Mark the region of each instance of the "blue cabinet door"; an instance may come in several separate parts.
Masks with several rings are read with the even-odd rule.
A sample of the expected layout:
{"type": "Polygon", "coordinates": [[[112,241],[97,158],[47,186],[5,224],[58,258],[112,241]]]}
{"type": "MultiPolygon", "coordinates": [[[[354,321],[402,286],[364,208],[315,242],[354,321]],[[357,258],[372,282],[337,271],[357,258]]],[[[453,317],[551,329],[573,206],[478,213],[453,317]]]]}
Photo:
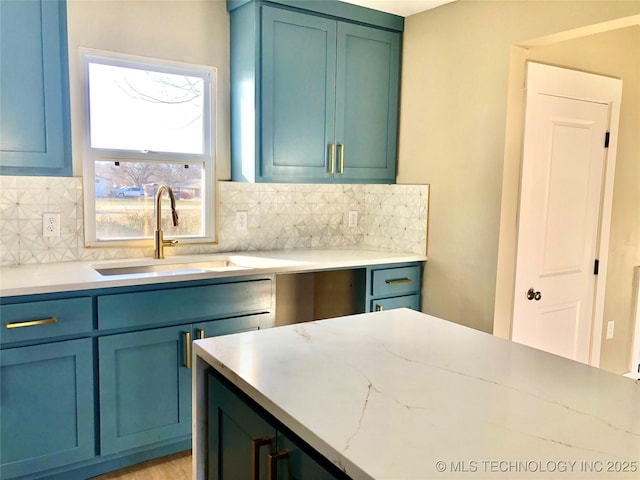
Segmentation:
{"type": "Polygon", "coordinates": [[[191,324],[101,337],[98,340],[100,385],[100,454],[106,455],[189,435],[191,431],[191,370],[187,368],[187,333],[191,334],[191,324]]]}
{"type": "Polygon", "coordinates": [[[262,47],[261,51],[262,79],[261,107],[262,111],[262,178],[278,181],[301,181],[330,179],[332,151],[330,145],[334,143],[336,56],[336,22],[322,17],[264,6],[262,10],[262,47]]]}
{"type": "Polygon", "coordinates": [[[277,449],[280,455],[281,460],[277,460],[275,478],[278,480],[301,479],[308,480],[334,480],[338,479],[323,467],[310,455],[300,447],[299,443],[293,440],[281,432],[278,432],[277,441],[277,449]]]}
{"type": "Polygon", "coordinates": [[[208,383],[208,476],[209,480],[257,479],[264,480],[268,479],[267,464],[267,456],[275,449],[276,435],[276,429],[266,421],[251,408],[234,394],[213,375],[209,375],[207,379],[208,383]]]}
{"type": "Polygon", "coordinates": [[[0,4],[0,106],[0,174],[17,175],[48,175],[71,176],[67,43],[66,30],[66,2],[37,0],[32,1],[4,0],[0,4]]]}
{"type": "Polygon", "coordinates": [[[395,183],[396,171],[400,57],[401,34],[397,33],[339,21],[337,39],[337,82],[336,131],[335,142],[338,146],[337,159],[338,181],[360,181],[364,183],[395,183]]]}
{"type": "Polygon", "coordinates": [[[290,181],[395,183],[397,143],[401,33],[383,30],[270,7],[262,7],[262,175],[264,179],[290,181]]]}
{"type": "Polygon", "coordinates": [[[245,400],[224,384],[214,372],[207,377],[208,401],[208,480],[262,479],[284,480],[291,479],[318,480],[334,480],[338,478],[321,465],[314,457],[321,458],[318,453],[311,454],[312,450],[306,443],[303,449],[300,442],[283,433],[282,429],[269,421],[253,407],[251,400],[245,400]]]}
{"type": "Polygon", "coordinates": [[[186,359],[193,353],[186,342],[195,339],[259,329],[270,321],[271,314],[252,315],[142,331],[105,336],[98,338],[100,382],[100,454],[107,455],[156,443],[187,438],[191,433],[191,376],[190,363],[186,359]]]}
{"type": "Polygon", "coordinates": [[[0,455],[1,463],[0,477],[6,479],[26,475],[92,458],[95,454],[93,374],[93,351],[91,339],[81,339],[41,345],[0,350],[1,434],[0,455]]]}

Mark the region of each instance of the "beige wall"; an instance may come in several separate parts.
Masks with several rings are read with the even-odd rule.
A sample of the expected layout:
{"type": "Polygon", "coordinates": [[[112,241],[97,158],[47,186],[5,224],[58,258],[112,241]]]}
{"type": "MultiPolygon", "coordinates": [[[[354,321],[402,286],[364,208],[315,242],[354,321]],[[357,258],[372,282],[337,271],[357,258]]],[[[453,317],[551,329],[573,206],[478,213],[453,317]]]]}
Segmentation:
{"type": "Polygon", "coordinates": [[[488,332],[493,331],[493,323],[505,134],[508,82],[511,47],[531,39],[583,26],[640,13],[640,2],[592,1],[587,2],[541,1],[459,1],[407,18],[404,38],[398,179],[399,183],[431,183],[428,265],[425,276],[423,311],[488,332]]]}
{"type": "Polygon", "coordinates": [[[222,180],[230,178],[229,143],[229,20],[225,1],[197,0],[181,1],[141,0],[67,0],[67,7],[73,155],[74,176],[80,176],[82,171],[83,134],[85,117],[81,101],[84,94],[80,79],[78,46],[216,67],[217,71],[216,154],[217,177],[222,180]]]}

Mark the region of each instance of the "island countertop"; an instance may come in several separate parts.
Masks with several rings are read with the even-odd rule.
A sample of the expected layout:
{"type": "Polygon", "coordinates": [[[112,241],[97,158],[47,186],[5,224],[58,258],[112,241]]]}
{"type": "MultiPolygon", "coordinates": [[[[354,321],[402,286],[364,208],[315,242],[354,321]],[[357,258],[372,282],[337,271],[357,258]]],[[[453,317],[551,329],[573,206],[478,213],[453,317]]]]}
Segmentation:
{"type": "Polygon", "coordinates": [[[467,478],[526,479],[599,479],[638,478],[640,466],[640,383],[415,311],[399,309],[312,322],[195,341],[196,368],[194,372],[194,478],[203,478],[206,426],[203,393],[206,368],[213,367],[278,420],[353,479],[399,480],[467,478]]]}

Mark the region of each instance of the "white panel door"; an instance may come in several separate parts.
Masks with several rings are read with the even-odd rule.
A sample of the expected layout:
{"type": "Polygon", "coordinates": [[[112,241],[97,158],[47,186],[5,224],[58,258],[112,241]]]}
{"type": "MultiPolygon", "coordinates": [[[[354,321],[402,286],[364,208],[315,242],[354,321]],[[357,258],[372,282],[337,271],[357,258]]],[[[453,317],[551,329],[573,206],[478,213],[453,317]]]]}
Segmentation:
{"type": "Polygon", "coordinates": [[[608,126],[609,104],[539,92],[530,92],[527,98],[523,155],[521,194],[512,340],[585,363],[589,362],[595,287],[594,263],[597,251],[601,200],[606,157],[605,136],[608,126]]]}

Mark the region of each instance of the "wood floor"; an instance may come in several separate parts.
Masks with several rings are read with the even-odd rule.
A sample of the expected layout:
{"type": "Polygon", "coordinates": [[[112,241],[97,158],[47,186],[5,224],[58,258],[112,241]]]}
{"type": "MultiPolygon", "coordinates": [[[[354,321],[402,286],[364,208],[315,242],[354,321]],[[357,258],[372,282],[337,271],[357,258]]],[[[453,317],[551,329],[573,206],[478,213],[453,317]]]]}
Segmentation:
{"type": "Polygon", "coordinates": [[[94,480],[190,480],[192,479],[191,451],[189,450],[139,464],[99,476],[94,478],[94,480]]]}

